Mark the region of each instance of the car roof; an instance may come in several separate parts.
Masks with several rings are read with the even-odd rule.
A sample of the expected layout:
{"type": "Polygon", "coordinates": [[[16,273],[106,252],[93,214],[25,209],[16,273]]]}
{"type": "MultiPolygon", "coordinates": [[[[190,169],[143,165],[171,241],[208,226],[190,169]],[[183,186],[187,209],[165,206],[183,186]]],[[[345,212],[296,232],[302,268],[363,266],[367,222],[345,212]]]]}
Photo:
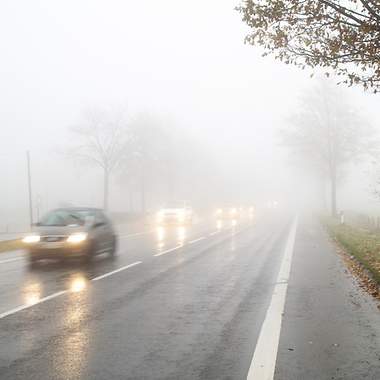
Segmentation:
{"type": "Polygon", "coordinates": [[[54,210],[62,210],[79,211],[102,211],[102,209],[91,207],[61,207],[54,210]]]}

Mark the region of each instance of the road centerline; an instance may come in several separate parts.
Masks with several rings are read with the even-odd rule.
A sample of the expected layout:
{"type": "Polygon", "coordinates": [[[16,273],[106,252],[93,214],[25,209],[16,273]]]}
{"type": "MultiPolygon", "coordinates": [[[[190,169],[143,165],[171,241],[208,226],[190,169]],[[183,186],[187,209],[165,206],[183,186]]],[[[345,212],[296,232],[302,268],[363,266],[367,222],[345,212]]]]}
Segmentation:
{"type": "Polygon", "coordinates": [[[203,237],[200,237],[196,239],[189,241],[188,244],[193,244],[200,241],[205,239],[207,237],[201,236],[203,237]]]}
{"type": "Polygon", "coordinates": [[[119,238],[124,239],[126,239],[134,237],[146,235],[150,234],[155,230],[148,230],[150,231],[136,232],[138,233],[126,234],[119,234],[119,238]]]}
{"type": "Polygon", "coordinates": [[[256,346],[248,373],[247,380],[261,379],[272,380],[274,376],[276,362],[279,342],[282,322],[285,305],[287,290],[291,267],[298,221],[297,216],[292,223],[286,244],[284,253],[269,307],[266,314],[256,346]]]}
{"type": "Polygon", "coordinates": [[[0,314],[0,319],[4,318],[10,315],[14,314],[18,312],[32,307],[42,303],[49,300],[56,298],[68,292],[67,290],[63,290],[42,298],[35,302],[31,304],[28,304],[22,305],[8,311],[4,312],[0,314]]]}
{"type": "Polygon", "coordinates": [[[164,251],[153,255],[156,257],[158,257],[166,254],[179,249],[183,247],[183,245],[179,245],[175,247],[164,251]]]}
{"type": "Polygon", "coordinates": [[[131,264],[124,266],[112,271],[96,277],[91,279],[91,281],[97,281],[105,278],[117,273],[135,266],[141,264],[142,262],[143,261],[138,261],[131,264]]]}

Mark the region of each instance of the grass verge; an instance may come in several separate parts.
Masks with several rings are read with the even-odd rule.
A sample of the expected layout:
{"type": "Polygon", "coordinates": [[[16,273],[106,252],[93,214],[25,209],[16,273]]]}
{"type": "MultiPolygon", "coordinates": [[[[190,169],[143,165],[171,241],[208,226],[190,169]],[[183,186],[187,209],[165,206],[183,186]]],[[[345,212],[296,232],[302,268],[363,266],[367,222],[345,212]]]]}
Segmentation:
{"type": "Polygon", "coordinates": [[[24,245],[22,241],[18,239],[16,240],[14,240],[0,241],[0,253],[3,252],[11,251],[20,249],[24,248],[24,245]]]}
{"type": "Polygon", "coordinates": [[[348,254],[353,256],[371,275],[374,281],[380,284],[380,234],[359,228],[347,225],[341,225],[337,219],[327,217],[323,217],[322,221],[330,235],[334,239],[343,247],[348,254]]]}

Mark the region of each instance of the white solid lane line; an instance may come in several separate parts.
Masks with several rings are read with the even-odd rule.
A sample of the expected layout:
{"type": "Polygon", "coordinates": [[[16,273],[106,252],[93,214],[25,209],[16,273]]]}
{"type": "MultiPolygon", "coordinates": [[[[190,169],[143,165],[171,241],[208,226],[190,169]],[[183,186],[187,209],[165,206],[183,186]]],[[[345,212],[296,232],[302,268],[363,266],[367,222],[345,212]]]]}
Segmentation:
{"type": "Polygon", "coordinates": [[[115,270],[104,274],[99,276],[92,279],[92,281],[97,281],[112,275],[114,274],[122,271],[140,264],[142,263],[142,261],[138,261],[134,263],[133,263],[115,270]]]}
{"type": "Polygon", "coordinates": [[[261,380],[272,380],[274,376],[277,355],[281,328],[282,320],[285,304],[287,290],[290,273],[293,254],[298,221],[298,218],[296,217],[291,227],[286,244],[284,254],[279,271],[269,307],[261,329],[247,377],[248,380],[260,379],[261,380]]]}
{"type": "Polygon", "coordinates": [[[183,247],[183,245],[179,245],[175,247],[159,253],[153,255],[156,257],[163,255],[164,255],[171,252],[183,247]]]}
{"type": "Polygon", "coordinates": [[[37,301],[31,304],[22,305],[13,309],[0,314],[0,319],[26,309],[49,300],[60,296],[68,292],[66,291],[59,291],[61,292],[57,292],[45,297],[40,299],[37,301]]]}
{"type": "Polygon", "coordinates": [[[16,261],[23,260],[23,257],[16,257],[18,258],[14,258],[3,260],[0,261],[0,264],[2,264],[16,261]]]}
{"type": "Polygon", "coordinates": [[[215,231],[209,234],[209,236],[212,236],[220,232],[219,231],[218,229],[217,231],[215,231]]]}
{"type": "Polygon", "coordinates": [[[189,241],[188,244],[192,244],[205,239],[204,235],[203,237],[202,237],[189,241]]]}

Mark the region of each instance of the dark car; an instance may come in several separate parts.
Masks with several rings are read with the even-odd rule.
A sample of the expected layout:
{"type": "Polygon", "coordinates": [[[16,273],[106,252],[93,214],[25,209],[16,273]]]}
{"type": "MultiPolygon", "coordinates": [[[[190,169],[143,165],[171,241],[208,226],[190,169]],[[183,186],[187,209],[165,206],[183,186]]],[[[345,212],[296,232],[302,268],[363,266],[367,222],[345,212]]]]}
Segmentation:
{"type": "Polygon", "coordinates": [[[80,257],[89,262],[95,255],[107,252],[112,256],[115,254],[117,243],[117,237],[115,231],[111,222],[102,210],[94,208],[81,208],[63,208],[52,210],[35,225],[32,233],[24,238],[23,241],[27,246],[30,264],[33,265],[39,260],[43,259],[62,260],[69,258],[80,257]]]}

